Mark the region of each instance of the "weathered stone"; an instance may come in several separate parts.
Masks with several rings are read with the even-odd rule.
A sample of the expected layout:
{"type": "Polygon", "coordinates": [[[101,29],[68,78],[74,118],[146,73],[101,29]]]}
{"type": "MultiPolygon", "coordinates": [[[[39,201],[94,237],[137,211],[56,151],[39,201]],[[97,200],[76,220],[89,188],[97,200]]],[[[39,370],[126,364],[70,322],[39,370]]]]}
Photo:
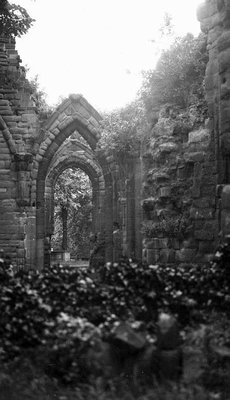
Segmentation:
{"type": "Polygon", "coordinates": [[[159,191],[159,197],[164,198],[170,197],[171,193],[171,188],[169,187],[161,187],[159,191]]]}
{"type": "Polygon", "coordinates": [[[208,209],[202,208],[199,209],[195,208],[191,208],[190,213],[190,217],[193,219],[204,219],[202,220],[212,219],[213,217],[213,209],[208,209]]]}
{"type": "Polygon", "coordinates": [[[154,238],[152,239],[144,239],[143,242],[143,247],[147,249],[158,249],[159,247],[159,240],[158,238],[154,238]]]}
{"type": "Polygon", "coordinates": [[[181,342],[179,331],[178,323],[175,317],[165,313],[160,313],[159,318],[157,325],[157,346],[159,350],[173,350],[180,346],[181,342]]]}
{"type": "Polygon", "coordinates": [[[208,129],[198,129],[200,130],[193,131],[189,133],[189,138],[188,140],[189,144],[194,143],[198,143],[204,141],[209,141],[210,139],[210,131],[209,133],[208,129]]]}
{"type": "Polygon", "coordinates": [[[197,248],[197,244],[196,240],[192,237],[188,239],[183,241],[181,244],[181,248],[195,249],[197,248]]]}
{"type": "Polygon", "coordinates": [[[178,146],[177,147],[176,143],[172,142],[166,142],[168,143],[164,143],[160,145],[159,144],[159,148],[160,152],[165,153],[170,153],[177,150],[178,146]]]}
{"type": "Polygon", "coordinates": [[[166,248],[162,249],[161,248],[159,255],[159,262],[162,263],[174,263],[175,261],[175,250],[166,248]]]}
{"type": "Polygon", "coordinates": [[[192,262],[194,259],[196,255],[196,250],[194,249],[184,248],[186,249],[177,250],[175,254],[176,260],[176,261],[181,262],[192,262]]]}
{"type": "Polygon", "coordinates": [[[134,353],[144,348],[146,341],[145,337],[141,334],[134,331],[129,324],[125,322],[120,322],[119,325],[115,327],[110,338],[110,342],[114,345],[120,349],[118,350],[124,353],[128,353],[126,354],[134,353]]]}
{"type": "Polygon", "coordinates": [[[194,233],[194,238],[198,240],[202,240],[204,241],[209,240],[213,240],[214,236],[213,232],[208,231],[204,230],[196,230],[194,233]]]}
{"type": "Polygon", "coordinates": [[[148,264],[154,264],[159,261],[159,250],[157,249],[146,249],[146,260],[148,264]]]}
{"type": "Polygon", "coordinates": [[[185,162],[190,162],[194,163],[199,162],[203,162],[205,157],[205,153],[203,152],[189,152],[184,154],[185,162]]]}

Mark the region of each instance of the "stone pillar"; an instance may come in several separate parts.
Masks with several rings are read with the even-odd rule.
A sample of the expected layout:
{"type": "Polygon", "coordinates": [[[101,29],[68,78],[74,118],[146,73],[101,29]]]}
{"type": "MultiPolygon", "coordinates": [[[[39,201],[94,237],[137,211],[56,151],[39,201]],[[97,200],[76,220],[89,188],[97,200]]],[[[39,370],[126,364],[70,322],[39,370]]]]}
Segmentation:
{"type": "MultiPolygon", "coordinates": [[[[226,206],[226,201],[230,179],[230,93],[229,89],[230,81],[230,21],[229,17],[230,13],[230,6],[228,0],[207,0],[198,8],[198,18],[201,23],[201,29],[207,33],[207,46],[209,54],[209,61],[207,65],[205,80],[206,98],[208,106],[210,119],[210,126],[213,130],[214,134],[214,141],[217,164],[217,202],[219,201],[218,194],[220,187],[223,188],[222,199],[222,203],[219,214],[219,223],[224,236],[228,230],[228,209],[226,206]],[[223,186],[227,184],[226,188],[223,186]]],[[[217,203],[217,210],[220,208],[217,203]]]]}
{"type": "Polygon", "coordinates": [[[16,201],[19,207],[26,207],[30,206],[31,188],[31,173],[33,158],[32,154],[15,154],[14,158],[17,175],[17,192],[16,201]]]}
{"type": "Polygon", "coordinates": [[[112,186],[113,185],[110,184],[106,185],[105,198],[105,200],[104,210],[105,210],[103,221],[103,225],[105,228],[105,261],[110,263],[113,259],[113,245],[112,241],[113,229],[113,195],[112,186]]]}
{"type": "Polygon", "coordinates": [[[67,225],[68,215],[68,205],[66,204],[67,205],[62,205],[61,208],[62,223],[63,229],[62,245],[62,249],[65,251],[67,251],[68,247],[68,229],[67,225]]]}
{"type": "Polygon", "coordinates": [[[17,153],[14,157],[16,174],[17,174],[17,187],[16,202],[18,206],[21,211],[20,222],[20,230],[24,237],[24,242],[23,240],[24,248],[22,249],[18,249],[18,253],[17,258],[20,265],[30,269],[35,267],[36,243],[36,222],[35,209],[31,205],[31,172],[33,159],[32,154],[21,153],[17,153]]]}
{"type": "Polygon", "coordinates": [[[222,238],[230,237],[230,183],[229,185],[225,185],[223,188],[222,195],[222,205],[221,220],[221,224],[222,238]]]}
{"type": "Polygon", "coordinates": [[[25,229],[25,239],[24,241],[25,245],[25,249],[26,255],[25,253],[26,261],[26,267],[29,269],[34,269],[36,265],[36,213],[35,209],[31,208],[31,209],[27,216],[27,221],[25,229]]]}
{"type": "Polygon", "coordinates": [[[142,239],[141,228],[141,224],[143,220],[143,212],[141,204],[142,198],[142,162],[141,157],[137,157],[135,161],[135,257],[140,261],[142,258],[142,239]]]}
{"type": "MultiPolygon", "coordinates": [[[[39,270],[43,269],[44,265],[44,242],[45,222],[45,207],[43,202],[37,202],[36,207],[36,268],[39,270]]],[[[38,183],[37,187],[37,191],[39,191],[43,192],[44,191],[45,183],[42,179],[38,183]]]]}

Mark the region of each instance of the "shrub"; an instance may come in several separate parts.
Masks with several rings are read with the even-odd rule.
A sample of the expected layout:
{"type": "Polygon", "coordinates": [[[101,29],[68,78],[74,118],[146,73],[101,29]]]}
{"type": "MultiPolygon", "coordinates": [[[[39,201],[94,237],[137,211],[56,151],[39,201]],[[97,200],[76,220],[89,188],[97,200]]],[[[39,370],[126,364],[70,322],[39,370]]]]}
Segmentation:
{"type": "Polygon", "coordinates": [[[169,237],[174,237],[178,238],[183,237],[188,232],[189,226],[189,220],[186,215],[180,215],[171,217],[165,216],[157,221],[147,221],[143,223],[142,228],[142,232],[145,238],[152,238],[160,236],[169,237]]]}

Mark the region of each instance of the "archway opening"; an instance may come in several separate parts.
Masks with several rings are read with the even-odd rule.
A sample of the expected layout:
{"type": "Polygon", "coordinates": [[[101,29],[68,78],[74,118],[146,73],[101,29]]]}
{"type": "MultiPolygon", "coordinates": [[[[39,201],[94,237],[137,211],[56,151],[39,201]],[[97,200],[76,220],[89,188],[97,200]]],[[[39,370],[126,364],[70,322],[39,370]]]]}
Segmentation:
{"type": "Polygon", "coordinates": [[[66,262],[70,262],[71,265],[78,265],[83,260],[88,262],[90,255],[90,239],[93,228],[93,197],[92,184],[89,177],[84,171],[79,168],[72,167],[70,168],[66,168],[58,177],[55,183],[54,190],[54,232],[51,241],[51,245],[52,253],[55,254],[61,251],[67,254],[62,261],[66,262]]]}

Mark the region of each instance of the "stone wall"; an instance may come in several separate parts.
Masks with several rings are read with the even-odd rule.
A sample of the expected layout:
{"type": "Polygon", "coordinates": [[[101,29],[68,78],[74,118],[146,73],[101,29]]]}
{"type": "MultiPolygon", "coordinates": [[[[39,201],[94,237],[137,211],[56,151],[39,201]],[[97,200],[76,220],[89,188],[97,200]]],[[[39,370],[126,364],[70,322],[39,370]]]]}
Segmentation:
{"type": "MultiPolygon", "coordinates": [[[[92,180],[94,209],[93,216],[93,227],[96,232],[100,231],[105,239],[105,254],[108,261],[113,259],[113,222],[120,218],[124,209],[129,209],[129,214],[139,221],[138,209],[134,193],[129,193],[137,184],[136,173],[132,171],[131,178],[133,183],[125,195],[125,207],[118,192],[119,180],[118,166],[108,157],[96,153],[95,149],[100,136],[100,116],[94,108],[80,95],[70,95],[55,111],[50,117],[42,120],[37,105],[37,97],[25,75],[25,70],[20,64],[20,60],[13,40],[0,38],[0,190],[0,245],[11,258],[16,267],[41,268],[48,257],[50,238],[52,234],[53,224],[52,217],[53,209],[52,205],[53,187],[57,175],[70,166],[77,166],[84,170],[92,180]],[[80,141],[76,144],[69,140],[74,133],[78,134],[80,141]]],[[[136,250],[140,253],[140,239],[136,238],[136,225],[128,224],[131,220],[126,213],[122,219],[123,236],[128,238],[127,251],[136,250]]]]}
{"type": "Polygon", "coordinates": [[[150,144],[143,155],[145,167],[144,192],[143,206],[144,212],[144,224],[152,224],[152,232],[147,231],[144,243],[143,257],[150,263],[160,262],[165,263],[182,262],[206,262],[212,257],[217,241],[218,235],[216,191],[217,176],[215,158],[215,151],[212,132],[210,128],[210,122],[206,115],[194,107],[184,110],[167,105],[160,110],[158,121],[152,130],[150,136],[150,144]]]}
{"type": "Polygon", "coordinates": [[[206,70],[205,83],[208,118],[199,121],[198,125],[193,110],[187,110],[190,116],[172,109],[161,110],[158,121],[151,133],[150,142],[150,147],[144,155],[146,169],[143,206],[146,220],[158,221],[161,214],[171,216],[185,214],[192,226],[191,232],[184,232],[184,241],[180,234],[179,241],[167,235],[162,239],[157,236],[151,240],[145,239],[144,244],[144,257],[150,262],[174,262],[206,261],[211,257],[218,242],[230,234],[230,69],[230,4],[228,0],[206,0],[199,8],[197,13],[201,26],[202,31],[207,34],[207,47],[209,58],[206,70]],[[180,197],[181,204],[177,204],[180,197]]]}
{"type": "Polygon", "coordinates": [[[0,38],[0,148],[0,214],[1,218],[0,231],[0,247],[4,249],[6,253],[10,254],[14,262],[18,267],[25,265],[26,250],[25,245],[28,218],[31,213],[30,195],[31,169],[32,155],[30,154],[30,149],[32,138],[36,135],[37,125],[37,119],[36,110],[31,99],[31,89],[25,78],[25,70],[20,67],[20,60],[16,50],[14,41],[0,38]]]}
{"type": "Polygon", "coordinates": [[[220,226],[222,234],[222,238],[226,235],[230,233],[230,191],[229,187],[230,181],[230,4],[228,0],[207,0],[200,7],[198,11],[198,18],[201,23],[201,29],[208,34],[208,42],[209,60],[206,71],[206,81],[205,79],[207,97],[211,126],[214,138],[215,148],[218,179],[217,194],[217,199],[221,216],[220,226]]]}

